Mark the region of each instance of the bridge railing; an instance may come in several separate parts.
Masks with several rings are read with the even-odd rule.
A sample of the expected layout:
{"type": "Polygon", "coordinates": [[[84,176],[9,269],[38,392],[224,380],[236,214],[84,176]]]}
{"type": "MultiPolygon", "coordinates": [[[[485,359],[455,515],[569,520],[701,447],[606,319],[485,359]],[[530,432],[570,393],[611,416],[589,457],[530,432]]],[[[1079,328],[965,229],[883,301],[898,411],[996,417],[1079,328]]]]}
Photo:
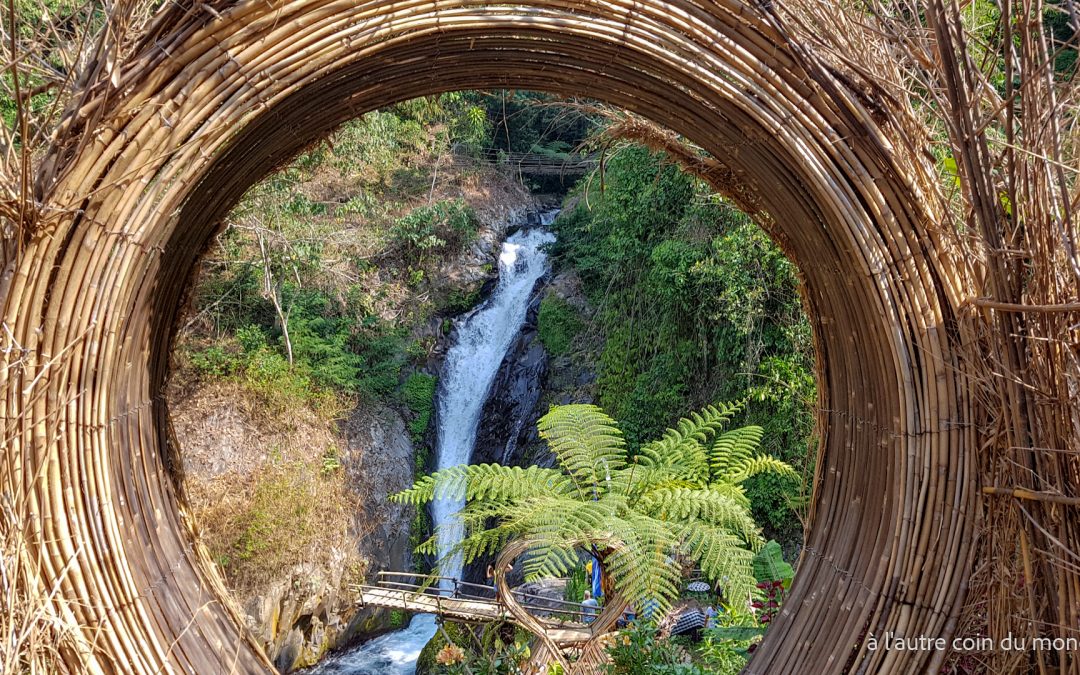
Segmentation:
{"type": "Polygon", "coordinates": [[[490,601],[495,599],[494,589],[490,586],[472,583],[449,577],[432,575],[423,575],[405,572],[382,571],[377,574],[379,585],[390,588],[414,589],[425,594],[446,596],[446,590],[450,591],[449,597],[476,600],[483,600],[490,601]],[[409,583],[398,580],[403,578],[423,580],[421,583],[409,583]],[[439,583],[444,581],[448,582],[452,589],[443,589],[439,583]],[[464,592],[470,589],[475,589],[478,593],[464,592]]]}
{"type": "Polygon", "coordinates": [[[597,154],[559,156],[536,153],[513,152],[497,149],[485,149],[478,152],[480,158],[492,163],[511,166],[518,170],[526,173],[571,174],[585,173],[595,168],[598,164],[598,158],[597,154]]]}
{"type": "MultiPolygon", "coordinates": [[[[407,572],[382,571],[377,574],[378,588],[397,591],[407,594],[428,596],[436,598],[436,604],[441,607],[440,598],[467,600],[497,605],[502,605],[493,586],[477,584],[450,577],[434,575],[424,575],[407,572]],[[445,581],[450,588],[445,590],[439,583],[445,581]],[[419,583],[402,581],[402,579],[418,579],[419,583]]],[[[577,623],[584,624],[598,615],[599,609],[586,609],[582,604],[514,590],[512,593],[522,607],[531,613],[546,612],[562,615],[577,623]]]]}

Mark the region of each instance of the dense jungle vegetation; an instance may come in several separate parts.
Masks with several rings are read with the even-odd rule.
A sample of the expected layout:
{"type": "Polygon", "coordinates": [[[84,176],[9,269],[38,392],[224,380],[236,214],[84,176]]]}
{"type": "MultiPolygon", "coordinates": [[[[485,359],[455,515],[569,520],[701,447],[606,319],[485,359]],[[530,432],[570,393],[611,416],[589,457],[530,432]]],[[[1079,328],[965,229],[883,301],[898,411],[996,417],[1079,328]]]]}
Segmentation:
{"type": "MultiPolygon", "coordinates": [[[[816,397],[811,333],[798,296],[797,271],[760,228],[746,216],[663,156],[639,146],[627,145],[614,151],[605,164],[604,176],[585,181],[569,200],[567,211],[556,223],[558,259],[580,273],[587,294],[597,310],[587,329],[598,334],[599,404],[619,422],[632,446],[654,437],[691,409],[724,400],[748,400],[737,422],[764,428],[763,450],[795,466],[801,476],[812,475],[812,405],[816,397]]],[[[790,478],[763,475],[748,490],[758,523],[792,551],[801,540],[801,525],[794,515],[808,487],[790,478]]],[[[539,318],[541,334],[559,351],[565,334],[586,329],[572,309],[548,298],[539,318]]]]}

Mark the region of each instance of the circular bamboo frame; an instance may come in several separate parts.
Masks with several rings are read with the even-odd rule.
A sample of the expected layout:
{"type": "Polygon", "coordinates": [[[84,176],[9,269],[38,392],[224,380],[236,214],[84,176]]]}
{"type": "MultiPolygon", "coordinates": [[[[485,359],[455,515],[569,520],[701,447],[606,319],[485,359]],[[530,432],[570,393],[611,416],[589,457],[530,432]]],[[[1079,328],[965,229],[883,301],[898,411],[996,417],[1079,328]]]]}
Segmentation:
{"type": "MultiPolygon", "coordinates": [[[[529,539],[519,539],[509,543],[500,551],[495,564],[495,581],[499,599],[519,625],[533,633],[542,648],[535,650],[530,664],[536,672],[547,672],[546,666],[558,663],[568,675],[580,672],[594,672],[593,664],[587,661],[572,667],[563,653],[563,648],[571,645],[561,645],[554,641],[543,624],[523,607],[514,596],[505,573],[518,558],[536,546],[537,542],[529,539]]],[[[610,633],[628,606],[628,602],[616,593],[612,586],[604,607],[589,625],[589,638],[585,643],[572,646],[587,654],[603,652],[602,638],[610,633]]],[[[611,550],[619,550],[618,546],[610,548],[611,542],[590,542],[578,541],[575,546],[586,546],[597,545],[605,547],[602,557],[606,557],[611,550]]]]}
{"type": "Polygon", "coordinates": [[[751,673],[922,672],[937,666],[941,653],[867,651],[866,633],[947,636],[954,630],[970,570],[974,495],[972,403],[964,388],[964,364],[949,336],[961,297],[958,272],[949,267],[916,188],[889,142],[888,118],[876,121],[856,96],[787,35],[770,10],[732,0],[522,0],[505,6],[466,0],[300,0],[271,3],[249,0],[221,7],[166,8],[139,49],[60,131],[79,143],[62,147],[42,165],[43,226],[27,244],[3,297],[4,321],[26,353],[24,368],[3,371],[4,413],[11,435],[0,474],[30,512],[30,553],[44,589],[57,582],[56,605],[83,628],[82,646],[63,655],[89,672],[265,672],[271,666],[243,628],[206,556],[195,547],[170,472],[176,465],[163,392],[172,329],[194,262],[229,209],[253,183],[344,120],[400,99],[464,88],[523,88],[594,97],[635,111],[688,137],[725,163],[801,270],[818,349],[822,448],[809,537],[791,596],[750,666],[751,673]]]}

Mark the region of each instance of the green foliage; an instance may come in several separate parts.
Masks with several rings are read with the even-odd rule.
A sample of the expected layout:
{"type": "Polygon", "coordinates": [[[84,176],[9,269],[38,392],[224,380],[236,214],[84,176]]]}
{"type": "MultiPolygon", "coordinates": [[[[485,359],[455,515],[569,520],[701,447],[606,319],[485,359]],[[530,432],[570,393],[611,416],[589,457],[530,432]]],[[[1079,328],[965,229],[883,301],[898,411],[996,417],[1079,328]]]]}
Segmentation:
{"type": "Polygon", "coordinates": [[[408,259],[422,261],[425,253],[430,250],[445,251],[457,250],[471,242],[476,234],[478,223],[474,211],[461,199],[454,199],[416,208],[398,220],[390,230],[390,241],[392,246],[401,250],[408,259]]]}
{"type": "Polygon", "coordinates": [[[552,294],[548,294],[542,299],[538,314],[538,337],[550,354],[557,356],[565,355],[569,352],[572,341],[585,325],[578,312],[570,303],[552,294]]]}
{"type": "Polygon", "coordinates": [[[755,556],[753,562],[754,575],[759,583],[766,582],[779,581],[783,583],[785,587],[789,587],[794,575],[794,570],[791,565],[784,560],[781,546],[774,540],[769,540],[755,556]]]}
{"type": "MultiPolygon", "coordinates": [[[[470,291],[463,289],[452,289],[443,302],[440,307],[441,312],[455,315],[465,312],[479,304],[481,297],[481,287],[470,291]]],[[[449,319],[446,319],[446,328],[443,330],[444,334],[449,333],[449,328],[452,324],[449,319]]]]}
{"type": "Polygon", "coordinates": [[[510,624],[494,623],[477,626],[469,626],[453,622],[445,622],[442,629],[425,646],[417,663],[416,673],[433,673],[439,675],[520,675],[525,661],[529,654],[530,633],[510,624]]]}
{"type": "Polygon", "coordinates": [[[335,395],[384,397],[395,389],[404,359],[404,333],[378,321],[357,322],[348,305],[312,289],[300,289],[286,282],[281,296],[289,310],[288,326],[294,360],[291,367],[286,357],[285,334],[275,323],[273,313],[263,312],[258,305],[245,307],[240,317],[251,322],[236,329],[233,338],[225,337],[189,351],[189,361],[198,375],[205,377],[234,377],[282,408],[305,403],[323,405],[335,395]]]}
{"type": "Polygon", "coordinates": [[[398,610],[390,610],[389,625],[392,628],[400,628],[404,626],[406,622],[405,620],[407,615],[403,610],[398,610]]]}
{"type": "MultiPolygon", "coordinates": [[[[304,290],[295,292],[289,318],[289,330],[295,362],[303,365],[316,385],[352,394],[359,393],[361,376],[365,374],[365,358],[351,348],[353,326],[348,318],[338,313],[339,309],[330,299],[319,293],[304,290]]],[[[373,380],[369,385],[380,393],[387,390],[391,380],[379,381],[380,373],[370,373],[373,380]]]]}
{"type": "Polygon", "coordinates": [[[6,64],[0,76],[0,122],[10,133],[15,149],[21,148],[24,141],[15,98],[15,75],[17,71],[20,94],[24,97],[23,114],[30,137],[42,130],[46,134],[62,113],[66,99],[78,78],[63,79],[66,74],[77,74],[94,52],[90,49],[79,50],[79,46],[94,44],[97,36],[106,23],[109,9],[101,3],[85,3],[72,0],[13,0],[14,17],[9,15],[9,5],[5,4],[3,9],[4,43],[10,52],[21,56],[6,64]]]}
{"type": "Polygon", "coordinates": [[[374,111],[363,116],[347,122],[340,127],[333,137],[331,147],[323,145],[313,152],[309,162],[314,165],[325,161],[332,168],[341,173],[360,176],[366,184],[373,185],[388,184],[396,173],[402,169],[408,157],[423,152],[427,141],[427,136],[421,123],[392,111],[374,111]]]}
{"type": "Polygon", "coordinates": [[[340,454],[338,450],[335,446],[331,446],[323,453],[321,467],[321,474],[326,475],[333,473],[342,468],[342,464],[340,454]]]}
{"type": "Polygon", "coordinates": [[[193,352],[190,357],[191,365],[200,376],[207,377],[223,377],[232,375],[242,366],[243,361],[238,355],[227,350],[222,345],[214,344],[205,349],[193,352]]]}
{"type": "Polygon", "coordinates": [[[683,410],[750,393],[737,422],[762,428],[764,450],[794,466],[796,473],[771,473],[750,477],[745,483],[756,517],[769,534],[791,547],[801,538],[801,526],[791,509],[804,491],[801,476],[813,474],[813,406],[816,402],[811,331],[801,306],[796,269],[752,220],[657,154],[632,146],[615,151],[606,163],[603,177],[592,176],[573,209],[568,209],[554,224],[560,239],[555,246],[556,259],[579,272],[585,291],[599,311],[588,330],[603,337],[597,384],[600,405],[618,421],[632,449],[639,447],[675,420],[683,410]]]}
{"type": "Polygon", "coordinates": [[[544,154],[557,154],[573,148],[585,139],[594,125],[593,120],[579,111],[552,104],[558,101],[554,96],[536,92],[516,90],[479,94],[476,98],[476,103],[484,108],[491,126],[490,142],[494,148],[516,152],[530,152],[544,154]]]}
{"type": "Polygon", "coordinates": [[[707,672],[713,675],[737,675],[742,672],[749,660],[751,647],[756,644],[757,639],[764,633],[764,629],[753,626],[733,626],[704,631],[702,642],[699,648],[699,658],[708,668],[707,672]]]}
{"type": "Polygon", "coordinates": [[[642,675],[646,673],[661,675],[705,675],[706,671],[693,664],[689,652],[675,641],[658,637],[654,628],[640,624],[634,624],[616,634],[607,651],[612,663],[605,664],[605,672],[611,675],[642,675]]]}
{"type": "Polygon", "coordinates": [[[563,599],[568,602],[581,603],[584,598],[584,593],[589,589],[589,582],[584,565],[578,565],[570,571],[564,591],[563,599]]]}
{"type": "Polygon", "coordinates": [[[402,398],[414,416],[409,425],[409,429],[414,442],[420,442],[430,423],[433,410],[437,381],[436,377],[415,371],[407,379],[402,389],[402,398]]]}
{"type": "MultiPolygon", "coordinates": [[[[494,553],[509,541],[525,537],[535,544],[522,566],[527,580],[568,575],[578,564],[576,546],[595,547],[620,593],[639,609],[650,602],[665,610],[679,593],[681,569],[674,559],[682,555],[696,562],[710,579],[722,583],[733,597],[742,597],[753,589],[752,555],[763,543],[739,484],[742,474],[710,471],[710,456],[729,451],[731,444],[713,444],[720,430],[740,406],[730,404],[711,407],[682,421],[636,455],[631,452],[615,422],[594,405],[556,406],[538,422],[539,431],[557,460],[558,468],[512,467],[489,464],[452,467],[417,480],[412,488],[392,496],[391,500],[418,505],[437,499],[463,500],[465,505],[458,515],[466,531],[461,543],[443,556],[461,552],[466,562],[494,553]]],[[[427,555],[438,553],[434,536],[417,549],[427,555]]]]}

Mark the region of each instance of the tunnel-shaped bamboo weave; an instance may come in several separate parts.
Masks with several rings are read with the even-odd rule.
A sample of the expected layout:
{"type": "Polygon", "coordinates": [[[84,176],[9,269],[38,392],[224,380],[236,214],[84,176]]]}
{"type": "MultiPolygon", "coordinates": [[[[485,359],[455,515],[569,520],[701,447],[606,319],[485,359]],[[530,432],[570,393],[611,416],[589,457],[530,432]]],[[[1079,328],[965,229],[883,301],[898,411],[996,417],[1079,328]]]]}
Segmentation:
{"type": "Polygon", "coordinates": [[[718,186],[757,214],[800,267],[818,349],[822,443],[811,528],[793,591],[749,669],[761,673],[923,672],[940,654],[867,650],[866,632],[948,636],[954,628],[971,562],[974,439],[962,363],[947,333],[962,299],[956,273],[946,264],[907,163],[896,161],[885,128],[856,95],[796,43],[769,8],[735,1],[528,0],[505,5],[454,0],[247,2],[167,7],[149,37],[65,132],[85,141],[52,157],[59,182],[48,188],[47,222],[28,243],[3,302],[4,320],[28,356],[26,369],[4,372],[4,417],[15,432],[3,458],[2,477],[25,501],[32,518],[32,558],[40,562],[44,583],[61,578],[55,602],[84,628],[83,652],[64,655],[90,672],[263,672],[270,664],[243,629],[207,559],[192,542],[169,468],[176,464],[163,395],[172,330],[194,263],[227,212],[254,182],[346,119],[405,98],[465,88],[520,88],[591,97],[637,112],[689,138],[724,163],[731,172],[718,186]]]}

